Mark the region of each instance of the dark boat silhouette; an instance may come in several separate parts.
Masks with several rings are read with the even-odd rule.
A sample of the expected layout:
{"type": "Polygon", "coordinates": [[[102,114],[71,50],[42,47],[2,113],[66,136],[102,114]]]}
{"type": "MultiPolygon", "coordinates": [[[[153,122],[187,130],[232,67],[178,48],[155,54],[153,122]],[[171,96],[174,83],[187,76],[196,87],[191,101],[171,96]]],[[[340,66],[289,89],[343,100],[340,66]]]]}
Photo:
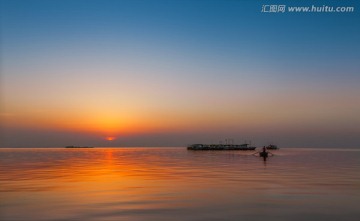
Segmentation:
{"type": "Polygon", "coordinates": [[[266,149],[271,150],[278,150],[279,149],[277,145],[269,144],[271,145],[266,146],[266,149]]]}
{"type": "Polygon", "coordinates": [[[246,143],[244,144],[193,144],[188,146],[187,149],[190,150],[254,150],[257,148],[253,146],[248,146],[250,145],[246,143]]]}
{"type": "Polygon", "coordinates": [[[267,157],[269,156],[269,152],[259,152],[259,156],[262,157],[266,158],[267,157]]]}

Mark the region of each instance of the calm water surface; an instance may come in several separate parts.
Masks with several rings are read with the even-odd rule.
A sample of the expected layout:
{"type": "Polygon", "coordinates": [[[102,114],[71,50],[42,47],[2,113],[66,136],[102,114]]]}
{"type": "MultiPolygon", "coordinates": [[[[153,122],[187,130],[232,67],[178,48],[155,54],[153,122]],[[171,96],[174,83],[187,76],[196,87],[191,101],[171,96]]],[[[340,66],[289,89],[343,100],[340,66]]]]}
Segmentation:
{"type": "Polygon", "coordinates": [[[86,220],[90,221],[97,220],[111,221],[116,220],[136,221],[149,220],[164,221],[172,220],[177,221],[192,220],[196,221],[229,220],[311,220],[357,220],[360,216],[360,150],[308,149],[282,149],[274,152],[276,156],[268,158],[265,163],[261,158],[250,155],[254,152],[240,151],[188,151],[184,148],[97,148],[91,149],[33,148],[31,149],[0,149],[0,220],[5,221],[19,220],[50,221],[86,220]]]}

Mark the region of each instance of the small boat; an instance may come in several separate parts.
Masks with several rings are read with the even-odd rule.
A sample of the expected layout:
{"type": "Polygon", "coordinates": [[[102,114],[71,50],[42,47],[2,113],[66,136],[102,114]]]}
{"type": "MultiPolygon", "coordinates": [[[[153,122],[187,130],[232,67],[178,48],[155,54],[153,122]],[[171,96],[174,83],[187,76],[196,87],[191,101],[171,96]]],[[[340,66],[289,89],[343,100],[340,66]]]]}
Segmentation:
{"type": "Polygon", "coordinates": [[[64,148],[94,148],[91,146],[67,146],[64,148]]]}
{"type": "Polygon", "coordinates": [[[277,145],[269,144],[271,145],[266,146],[266,149],[271,150],[278,150],[279,149],[277,145]]]}
{"type": "Polygon", "coordinates": [[[261,157],[265,157],[264,158],[268,157],[268,152],[259,152],[259,156],[261,157]]]}
{"type": "Polygon", "coordinates": [[[265,161],[267,157],[274,156],[274,154],[268,151],[267,150],[265,146],[262,148],[262,151],[257,152],[252,155],[257,156],[264,158],[265,161]]]}

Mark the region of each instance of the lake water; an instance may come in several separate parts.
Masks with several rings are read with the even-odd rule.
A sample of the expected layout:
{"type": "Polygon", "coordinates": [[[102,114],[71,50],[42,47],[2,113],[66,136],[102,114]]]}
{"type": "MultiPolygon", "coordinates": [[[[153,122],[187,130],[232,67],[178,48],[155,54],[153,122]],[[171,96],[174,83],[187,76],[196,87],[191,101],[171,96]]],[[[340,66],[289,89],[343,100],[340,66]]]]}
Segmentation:
{"type": "Polygon", "coordinates": [[[184,221],[243,220],[247,221],[258,220],[302,220],[306,221],[317,220],[358,220],[360,216],[360,150],[350,149],[282,149],[272,152],[276,155],[263,162],[263,158],[252,156],[252,151],[188,151],[184,148],[104,148],[82,149],[50,148],[30,148],[26,149],[0,149],[0,221],[27,220],[40,221],[44,220],[55,221],[86,220],[115,221],[121,220],[132,221],[148,220],[153,221],[184,221]]]}

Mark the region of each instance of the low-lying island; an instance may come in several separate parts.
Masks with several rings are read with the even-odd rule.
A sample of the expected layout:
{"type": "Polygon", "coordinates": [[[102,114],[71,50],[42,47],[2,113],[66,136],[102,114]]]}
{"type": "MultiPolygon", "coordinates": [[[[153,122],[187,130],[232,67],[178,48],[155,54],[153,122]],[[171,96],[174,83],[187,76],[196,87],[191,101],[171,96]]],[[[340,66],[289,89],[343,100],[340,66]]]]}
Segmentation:
{"type": "Polygon", "coordinates": [[[93,148],[95,147],[89,146],[67,146],[64,148],[93,148]]]}

